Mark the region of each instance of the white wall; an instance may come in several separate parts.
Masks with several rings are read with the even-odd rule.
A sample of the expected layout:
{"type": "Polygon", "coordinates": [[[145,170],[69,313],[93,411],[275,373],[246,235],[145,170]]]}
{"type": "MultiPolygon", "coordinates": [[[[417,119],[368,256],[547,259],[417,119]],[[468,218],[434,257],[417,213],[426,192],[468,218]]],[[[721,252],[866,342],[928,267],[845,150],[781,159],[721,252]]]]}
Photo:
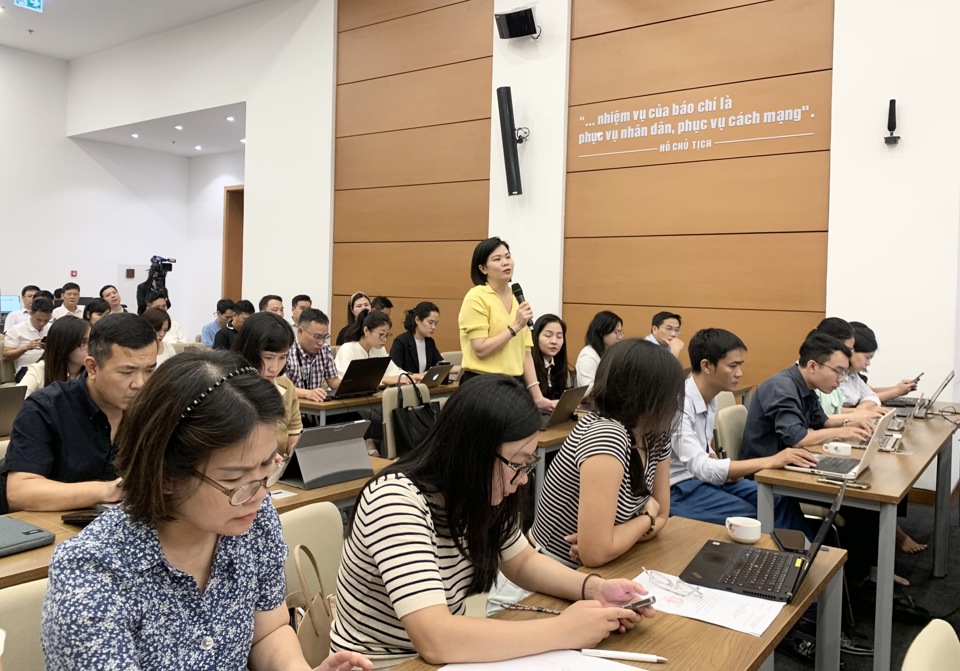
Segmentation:
{"type": "MultiPolygon", "coordinates": [[[[571,0],[547,0],[531,3],[542,34],[538,41],[531,38],[499,39],[494,27],[492,94],[489,233],[507,239],[516,260],[516,279],[521,285],[536,314],[561,313],[566,163],[567,99],[571,13],[571,0]],[[507,196],[496,92],[499,86],[511,86],[516,126],[530,128],[531,138],[518,147],[523,195],[507,196]]],[[[516,0],[495,0],[495,13],[517,8],[516,0]]]]}
{"type": "MultiPolygon", "coordinates": [[[[960,103],[960,47],[955,38],[955,27],[960,20],[960,7],[949,3],[938,5],[934,22],[928,9],[891,0],[837,1],[835,11],[831,169],[827,294],[827,314],[865,322],[877,332],[880,350],[870,371],[871,383],[890,383],[925,372],[920,389],[930,395],[947,372],[955,367],[960,344],[958,297],[958,228],[960,221],[960,136],[956,132],[956,116],[960,103]],[[897,98],[899,146],[885,146],[887,103],[897,98]]],[[[943,393],[943,400],[960,399],[957,385],[943,393]]],[[[931,472],[920,480],[925,489],[935,488],[931,472]]],[[[957,482],[960,465],[955,448],[953,481],[957,482]]]]}

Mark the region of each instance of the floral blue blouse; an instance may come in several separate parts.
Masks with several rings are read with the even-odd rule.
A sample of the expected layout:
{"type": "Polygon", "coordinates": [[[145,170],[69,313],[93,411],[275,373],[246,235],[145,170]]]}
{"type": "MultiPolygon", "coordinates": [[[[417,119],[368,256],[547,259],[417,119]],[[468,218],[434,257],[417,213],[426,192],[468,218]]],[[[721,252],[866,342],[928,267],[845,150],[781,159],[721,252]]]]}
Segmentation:
{"type": "Polygon", "coordinates": [[[200,592],[193,577],[171,566],[164,557],[155,527],[132,521],[119,505],[104,513],[77,536],[58,545],[49,568],[49,585],[43,608],[41,634],[47,671],[72,670],[191,670],[245,671],[252,643],[254,611],[269,611],[284,602],[285,588],[283,565],[287,554],[278,514],[267,496],[250,530],[238,537],[220,537],[206,590],[200,592]]]}

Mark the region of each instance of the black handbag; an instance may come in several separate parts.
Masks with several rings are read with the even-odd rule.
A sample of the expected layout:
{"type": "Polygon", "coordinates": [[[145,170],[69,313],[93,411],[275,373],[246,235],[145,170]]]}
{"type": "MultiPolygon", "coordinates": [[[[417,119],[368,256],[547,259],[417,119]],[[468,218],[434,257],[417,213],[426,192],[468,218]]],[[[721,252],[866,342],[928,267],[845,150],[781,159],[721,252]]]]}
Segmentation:
{"type": "Polygon", "coordinates": [[[409,374],[403,373],[397,383],[399,406],[392,410],[393,416],[394,439],[397,457],[414,449],[426,436],[436,421],[441,409],[438,401],[424,402],[421,392],[409,374]],[[404,374],[410,379],[416,398],[416,405],[404,406],[403,392],[401,382],[404,374]]]}

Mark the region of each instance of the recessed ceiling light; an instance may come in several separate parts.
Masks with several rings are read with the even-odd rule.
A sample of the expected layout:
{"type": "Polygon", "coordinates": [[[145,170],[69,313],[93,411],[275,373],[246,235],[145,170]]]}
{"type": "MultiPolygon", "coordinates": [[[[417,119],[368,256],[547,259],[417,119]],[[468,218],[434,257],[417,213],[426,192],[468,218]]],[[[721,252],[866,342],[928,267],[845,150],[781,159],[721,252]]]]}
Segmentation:
{"type": "Polygon", "coordinates": [[[175,129],[176,130],[181,131],[183,130],[183,126],[182,125],[178,125],[174,127],[175,129]]]}
{"type": "Polygon", "coordinates": [[[201,145],[197,145],[193,148],[198,151],[202,150],[202,146],[201,145]]]}
{"type": "Polygon", "coordinates": [[[139,138],[139,134],[138,133],[135,133],[131,134],[131,136],[133,139],[137,139],[139,138]]]}
{"type": "Polygon", "coordinates": [[[246,143],[246,139],[244,138],[243,138],[239,141],[244,144],[246,143]]]}
{"type": "Polygon", "coordinates": [[[231,116],[227,116],[229,117],[226,117],[226,121],[230,122],[234,122],[235,121],[235,117],[231,116]]]}

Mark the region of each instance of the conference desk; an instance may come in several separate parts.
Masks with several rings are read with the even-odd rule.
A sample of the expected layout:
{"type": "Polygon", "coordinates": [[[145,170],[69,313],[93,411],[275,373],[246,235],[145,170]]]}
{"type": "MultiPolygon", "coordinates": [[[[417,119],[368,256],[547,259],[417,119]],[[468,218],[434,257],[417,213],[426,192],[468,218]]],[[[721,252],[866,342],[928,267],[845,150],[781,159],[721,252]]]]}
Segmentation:
{"type": "MultiPolygon", "coordinates": [[[[900,450],[906,453],[878,453],[869,468],[857,480],[871,484],[868,490],[846,489],[843,505],[879,511],[879,527],[874,652],[874,671],[890,671],[891,648],[894,564],[897,506],[933,459],[937,457],[936,476],[937,481],[933,548],[933,575],[940,578],[946,576],[952,453],[952,437],[957,427],[951,422],[937,415],[929,415],[927,420],[911,420],[904,429],[900,450]]],[[[831,503],[836,495],[837,487],[817,482],[817,475],[770,469],[757,472],[755,479],[758,484],[758,515],[764,532],[772,531],[774,515],[774,494],[787,495],[802,499],[831,503]]],[[[862,456],[862,452],[855,450],[853,456],[862,456]]],[[[937,411],[948,404],[937,404],[937,411]]]]}
{"type": "MultiPolygon", "coordinates": [[[[9,516],[43,528],[55,534],[55,542],[51,545],[0,558],[0,589],[46,577],[49,564],[56,546],[61,542],[73,537],[81,531],[81,527],[62,523],[61,518],[64,512],[13,512],[9,516]]],[[[353,480],[312,490],[302,490],[282,484],[273,485],[271,492],[282,491],[294,494],[272,500],[280,514],[312,503],[326,501],[333,502],[355,498],[368,481],[368,477],[353,480]]],[[[377,473],[392,462],[378,457],[370,457],[372,468],[377,473]]]]}
{"type": "MultiPolygon", "coordinates": [[[[328,417],[357,411],[363,408],[382,406],[382,392],[378,392],[374,395],[343,399],[335,399],[319,402],[300,399],[300,407],[301,413],[317,417],[319,425],[326,425],[328,417]]],[[[458,384],[454,382],[447,384],[439,385],[430,390],[430,401],[447,397],[457,389],[458,384]]]]}
{"type": "MultiPolygon", "coordinates": [[[[842,565],[846,559],[846,551],[835,548],[827,548],[821,551],[794,601],[784,607],[767,630],[758,637],[698,621],[660,612],[655,618],[642,620],[635,629],[624,634],[614,634],[596,647],[656,654],[667,658],[667,663],[655,664],[644,663],[643,668],[663,671],[697,669],[721,669],[725,671],[751,671],[772,665],[774,648],[819,595],[817,632],[816,669],[839,669],[840,659],[839,647],[842,591],[842,565]]],[[[678,576],[707,540],[729,540],[724,527],[672,516],[658,537],[646,543],[639,543],[622,557],[598,569],[580,568],[583,573],[595,572],[606,578],[626,577],[632,579],[641,573],[643,566],[678,576]]],[[[535,593],[522,603],[557,609],[565,608],[565,601],[535,593]]],[[[524,611],[504,611],[494,616],[499,619],[517,621],[550,616],[524,611]]],[[[425,663],[419,657],[399,665],[395,671],[430,671],[439,667],[425,663]]],[[[757,546],[775,548],[774,543],[765,535],[757,546]]],[[[631,667],[641,663],[619,662],[631,667]]]]}

